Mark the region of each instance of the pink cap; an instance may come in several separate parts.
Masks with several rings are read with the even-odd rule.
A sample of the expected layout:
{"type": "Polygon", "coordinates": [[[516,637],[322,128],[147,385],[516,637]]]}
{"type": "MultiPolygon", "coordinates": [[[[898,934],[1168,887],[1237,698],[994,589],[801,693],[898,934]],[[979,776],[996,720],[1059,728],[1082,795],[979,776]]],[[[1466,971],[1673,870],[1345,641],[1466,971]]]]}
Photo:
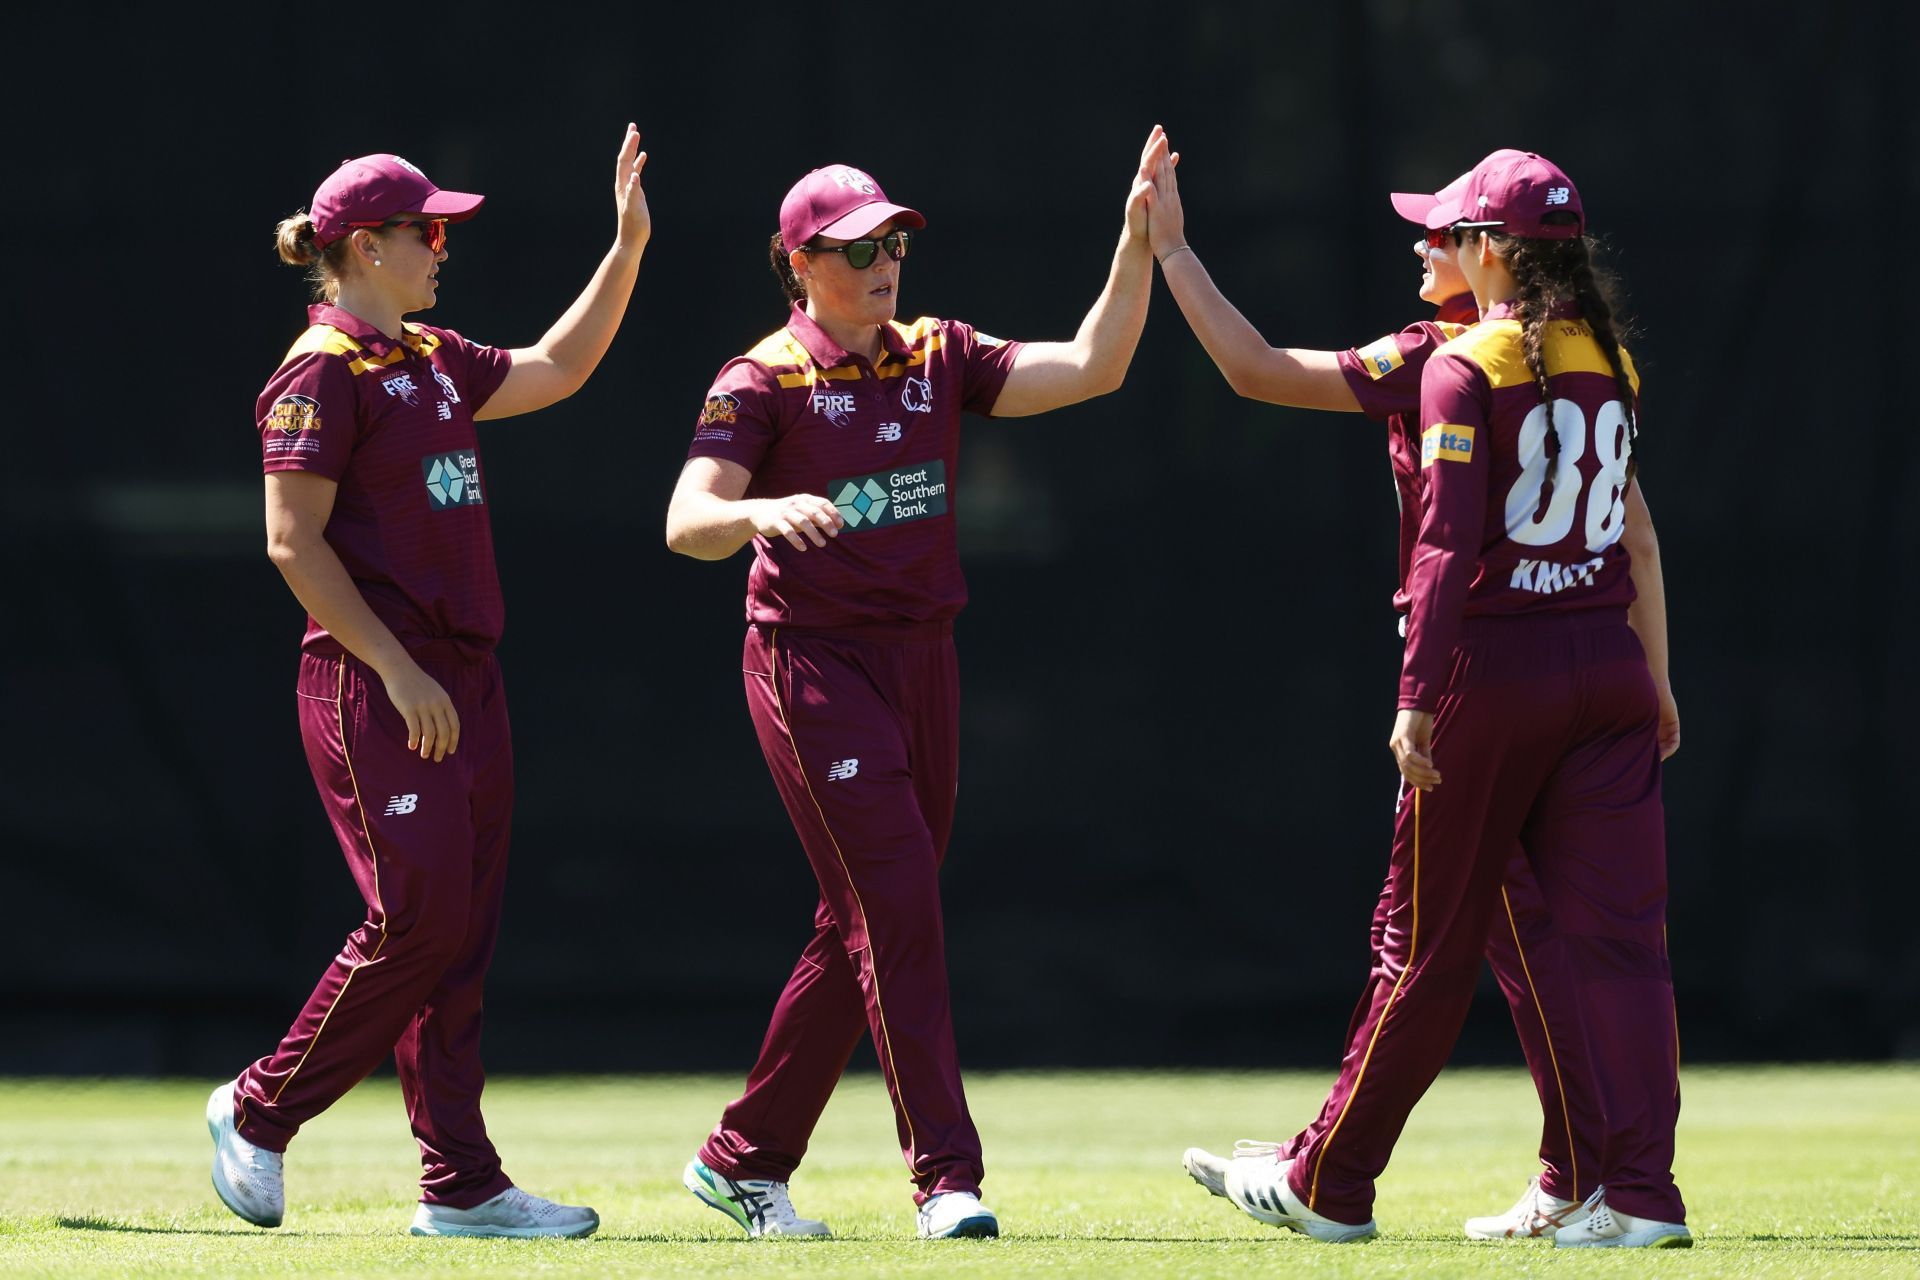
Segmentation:
{"type": "Polygon", "coordinates": [[[433,184],[420,169],[398,155],[380,154],[346,161],[319,186],[309,207],[318,245],[324,246],[346,235],[353,223],[378,223],[402,214],[419,214],[461,222],[476,213],[485,199],[482,195],[442,190],[433,184]]]}
{"type": "Polygon", "coordinates": [[[847,165],[830,165],[811,171],[789,190],[782,202],[779,225],[783,243],[789,250],[799,248],[818,234],[848,240],[861,238],[892,217],[907,228],[924,228],[926,220],[917,211],[888,202],[877,182],[864,171],[847,165]]]}
{"type": "Polygon", "coordinates": [[[1435,229],[1458,223],[1496,225],[1506,234],[1531,239],[1561,239],[1578,237],[1584,230],[1584,214],[1580,197],[1570,178],[1556,165],[1535,153],[1504,149],[1488,155],[1469,173],[1464,189],[1454,198],[1440,200],[1426,213],[1425,226],[1435,229]],[[1548,223],[1547,214],[1572,213],[1571,221],[1548,223]]]}
{"type": "Polygon", "coordinates": [[[1472,175],[1470,171],[1461,175],[1432,195],[1417,193],[1391,193],[1389,198],[1394,209],[1404,219],[1425,226],[1427,216],[1437,205],[1451,201],[1457,202],[1464,192],[1467,183],[1472,175]]]}

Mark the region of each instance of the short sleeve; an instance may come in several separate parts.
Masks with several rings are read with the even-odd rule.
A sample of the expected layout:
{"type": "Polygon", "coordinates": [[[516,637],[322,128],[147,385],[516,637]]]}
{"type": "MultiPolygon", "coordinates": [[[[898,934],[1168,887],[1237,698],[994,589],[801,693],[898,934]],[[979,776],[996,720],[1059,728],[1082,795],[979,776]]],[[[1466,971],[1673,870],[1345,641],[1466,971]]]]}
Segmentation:
{"type": "Polygon", "coordinates": [[[963,395],[961,409],[989,417],[1024,344],[991,336],[961,321],[941,321],[946,330],[946,342],[956,349],[961,358],[963,395]]]}
{"type": "Polygon", "coordinates": [[[437,329],[428,330],[441,338],[442,348],[436,354],[450,367],[461,397],[466,401],[471,412],[476,415],[499,389],[512,369],[511,350],[472,343],[453,330],[437,329]]]}
{"type": "Polygon", "coordinates": [[[777,433],[780,386],[769,368],[751,359],[741,358],[728,362],[709,389],[696,423],[687,458],[710,457],[734,462],[752,472],[758,470],[777,433]]]}
{"type": "Polygon", "coordinates": [[[1380,420],[1396,415],[1413,415],[1419,409],[1422,374],[1427,360],[1437,348],[1465,329],[1461,326],[1428,322],[1421,322],[1357,348],[1339,352],[1338,364],[1362,411],[1367,417],[1380,420]]]}
{"type": "Polygon", "coordinates": [[[263,473],[306,470],[337,481],[346,469],[358,435],[357,391],[352,376],[341,357],[312,351],[292,359],[276,372],[256,401],[256,418],[261,441],[263,473]]]}

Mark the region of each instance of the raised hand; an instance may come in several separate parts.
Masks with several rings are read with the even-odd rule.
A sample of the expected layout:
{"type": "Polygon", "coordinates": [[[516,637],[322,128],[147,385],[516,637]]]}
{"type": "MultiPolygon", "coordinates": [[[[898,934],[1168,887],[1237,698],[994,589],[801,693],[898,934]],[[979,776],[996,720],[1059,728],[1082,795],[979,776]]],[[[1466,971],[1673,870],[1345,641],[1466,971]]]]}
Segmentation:
{"type": "Polygon", "coordinates": [[[1149,176],[1152,185],[1149,230],[1150,242],[1154,256],[1161,260],[1187,243],[1184,225],[1184,213],[1177,184],[1176,171],[1179,155],[1164,145],[1149,176]]]}
{"type": "Polygon", "coordinates": [[[1151,131],[1142,152],[1140,163],[1130,189],[1126,205],[1126,224],[1130,236],[1143,239],[1149,235],[1149,213],[1153,197],[1153,176],[1159,166],[1164,163],[1167,153],[1167,142],[1164,129],[1156,124],[1151,131]]]}
{"type": "Polygon", "coordinates": [[[614,190],[618,220],[617,240],[626,248],[642,248],[650,238],[651,226],[650,213],[641,184],[641,175],[648,157],[640,148],[640,133],[636,124],[629,123],[617,160],[614,190]]]}

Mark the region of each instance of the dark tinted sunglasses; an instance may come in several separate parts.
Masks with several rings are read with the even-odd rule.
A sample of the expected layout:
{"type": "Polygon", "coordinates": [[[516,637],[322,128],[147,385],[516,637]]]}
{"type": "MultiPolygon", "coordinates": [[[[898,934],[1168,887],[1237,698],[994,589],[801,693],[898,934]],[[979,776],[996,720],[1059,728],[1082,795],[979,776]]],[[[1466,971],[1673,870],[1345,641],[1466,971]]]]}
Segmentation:
{"type": "Polygon", "coordinates": [[[1477,222],[1461,221],[1439,229],[1429,230],[1426,235],[1426,244],[1431,248],[1439,249],[1444,248],[1450,243],[1457,247],[1461,244],[1462,238],[1468,231],[1494,228],[1504,226],[1504,221],[1489,221],[1477,222]]]}
{"type": "Polygon", "coordinates": [[[857,239],[842,246],[804,246],[803,251],[808,253],[823,252],[844,254],[849,267],[861,271],[871,266],[882,248],[893,261],[900,261],[907,255],[910,243],[910,234],[905,230],[897,229],[882,237],[857,239]]]}
{"type": "Polygon", "coordinates": [[[351,228],[409,227],[419,228],[423,240],[430,251],[437,254],[445,247],[448,218],[439,217],[423,219],[403,219],[374,222],[354,222],[346,224],[351,228]]]}

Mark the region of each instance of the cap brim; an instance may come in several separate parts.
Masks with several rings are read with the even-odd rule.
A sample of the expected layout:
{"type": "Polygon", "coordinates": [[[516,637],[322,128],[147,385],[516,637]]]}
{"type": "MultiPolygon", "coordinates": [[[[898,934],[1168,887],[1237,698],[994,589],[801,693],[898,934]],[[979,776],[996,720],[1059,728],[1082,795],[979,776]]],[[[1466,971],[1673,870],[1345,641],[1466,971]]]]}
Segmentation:
{"type": "Polygon", "coordinates": [[[1451,200],[1436,200],[1425,216],[1423,225],[1429,229],[1440,229],[1465,219],[1465,213],[1462,202],[1456,198],[1451,200]]]}
{"type": "Polygon", "coordinates": [[[1425,220],[1428,214],[1439,202],[1439,198],[1434,194],[1411,193],[1391,193],[1389,199],[1396,213],[1404,219],[1419,225],[1425,225],[1425,220]]]}
{"type": "Polygon", "coordinates": [[[924,217],[916,211],[905,207],[883,202],[875,202],[858,208],[832,223],[822,227],[814,234],[827,236],[837,239],[857,239],[866,235],[890,219],[910,229],[924,228],[926,224],[924,217]]]}
{"type": "Polygon", "coordinates": [[[419,213],[436,217],[445,217],[451,222],[463,221],[477,213],[486,198],[478,194],[441,190],[437,190],[424,201],[419,213]]]}

